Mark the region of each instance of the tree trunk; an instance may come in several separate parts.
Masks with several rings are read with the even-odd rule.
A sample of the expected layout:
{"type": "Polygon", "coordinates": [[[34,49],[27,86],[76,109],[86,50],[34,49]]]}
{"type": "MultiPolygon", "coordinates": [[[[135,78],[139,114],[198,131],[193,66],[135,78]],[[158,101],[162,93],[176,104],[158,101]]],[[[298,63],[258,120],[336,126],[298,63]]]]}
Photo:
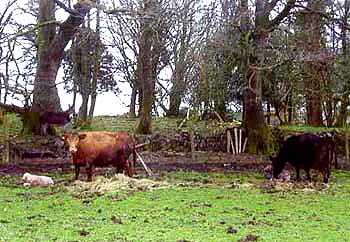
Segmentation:
{"type": "Polygon", "coordinates": [[[76,107],[76,100],[78,88],[76,81],[75,79],[73,82],[73,95],[72,104],[74,112],[73,115],[73,120],[74,128],[77,124],[78,119],[77,115],[75,107],[76,107]]]}
{"type": "Polygon", "coordinates": [[[154,69],[155,57],[152,53],[152,49],[155,48],[155,30],[153,29],[154,19],[149,17],[156,13],[157,2],[154,0],[144,0],[144,11],[148,16],[146,19],[145,17],[141,27],[141,32],[139,54],[139,62],[140,66],[139,73],[138,77],[140,78],[138,82],[141,86],[142,93],[140,94],[142,98],[140,114],[140,118],[136,132],[140,134],[149,134],[152,132],[151,123],[151,117],[152,107],[154,99],[155,83],[154,69]]]}
{"type": "MultiPolygon", "coordinates": [[[[135,95],[135,102],[136,104],[136,99],[138,99],[138,112],[137,110],[138,115],[136,116],[140,116],[142,111],[142,105],[143,89],[142,91],[143,86],[143,82],[141,74],[141,59],[139,54],[138,62],[137,60],[137,65],[135,73],[136,73],[135,84],[134,88],[136,89],[135,95]]],[[[139,49],[139,51],[141,54],[141,49],[139,49]]],[[[135,112],[136,110],[136,105],[135,107],[135,112]]]]}
{"type": "Polygon", "coordinates": [[[167,116],[171,116],[176,117],[179,115],[179,111],[183,94],[184,94],[185,89],[184,70],[185,72],[183,60],[179,60],[176,64],[174,74],[173,72],[172,83],[173,85],[171,89],[169,103],[169,110],[167,114],[167,116]]]}
{"type": "Polygon", "coordinates": [[[270,130],[266,124],[264,119],[264,115],[261,102],[260,102],[257,94],[254,89],[250,88],[246,88],[243,92],[243,102],[244,106],[243,111],[244,109],[243,118],[243,125],[247,131],[248,139],[247,152],[252,154],[265,153],[269,151],[269,147],[272,137],[270,130]]]}
{"type": "Polygon", "coordinates": [[[322,21],[320,13],[324,12],[324,7],[321,1],[310,0],[307,6],[308,9],[301,11],[300,16],[302,25],[304,30],[301,34],[305,53],[310,56],[306,61],[305,68],[306,73],[305,77],[306,89],[306,101],[307,123],[308,125],[317,126],[322,126],[322,100],[321,83],[324,83],[325,75],[325,63],[317,57],[322,52],[321,42],[322,34],[321,36],[322,25],[322,21]]]}
{"type": "Polygon", "coordinates": [[[78,120],[79,118],[79,124],[81,125],[85,125],[87,121],[88,108],[89,94],[89,93],[81,91],[82,101],[82,103],[79,109],[78,120]]]}
{"type": "Polygon", "coordinates": [[[61,62],[60,57],[53,58],[52,53],[53,52],[49,47],[55,36],[56,23],[54,23],[55,19],[55,2],[51,0],[40,0],[39,5],[38,25],[40,25],[37,38],[38,52],[37,50],[38,63],[37,70],[34,82],[33,99],[33,109],[36,111],[42,110],[55,111],[57,112],[62,111],[57,89],[55,83],[58,69],[61,62]]]}
{"type": "Polygon", "coordinates": [[[293,109],[292,94],[288,94],[287,99],[287,105],[288,119],[288,123],[290,126],[293,122],[293,109]]]}
{"type": "MultiPolygon", "coordinates": [[[[91,98],[89,114],[89,122],[91,122],[93,117],[96,102],[97,96],[97,82],[99,78],[100,69],[101,53],[102,52],[101,48],[100,27],[100,9],[97,9],[96,16],[96,39],[95,44],[96,44],[94,56],[93,74],[91,88],[91,98]]],[[[100,4],[100,0],[96,0],[96,4],[100,4]]]]}
{"type": "MultiPolygon", "coordinates": [[[[81,65],[80,75],[79,75],[81,79],[80,82],[80,92],[82,100],[82,103],[79,110],[79,115],[78,117],[79,121],[79,125],[88,125],[88,120],[89,100],[91,92],[92,87],[91,86],[90,80],[92,79],[91,73],[91,69],[90,69],[92,62],[90,53],[89,38],[86,36],[89,34],[84,34],[84,30],[80,41],[81,43],[81,49],[79,50],[82,54],[78,55],[80,58],[80,67],[81,65]]],[[[88,32],[91,29],[87,28],[86,28],[88,32]]],[[[88,19],[88,25],[90,24],[88,19]]]]}
{"type": "Polygon", "coordinates": [[[130,99],[129,113],[129,117],[136,117],[136,103],[137,93],[137,89],[135,85],[133,85],[132,90],[132,91],[130,99]]]}
{"type": "Polygon", "coordinates": [[[320,71],[323,71],[318,68],[316,64],[310,64],[308,65],[307,66],[307,74],[308,72],[306,79],[307,86],[306,93],[306,104],[307,120],[307,124],[313,126],[321,126],[322,124],[322,114],[321,97],[319,81],[320,76],[322,79],[322,75],[320,75],[320,71]]]}

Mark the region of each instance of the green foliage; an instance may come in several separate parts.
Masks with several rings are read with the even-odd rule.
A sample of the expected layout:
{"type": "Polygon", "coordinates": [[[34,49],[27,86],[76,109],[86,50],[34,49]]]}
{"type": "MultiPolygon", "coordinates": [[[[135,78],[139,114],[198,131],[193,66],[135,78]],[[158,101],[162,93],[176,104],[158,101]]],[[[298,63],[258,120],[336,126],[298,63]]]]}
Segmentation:
{"type": "MultiPolygon", "coordinates": [[[[12,136],[19,134],[19,133],[22,128],[22,124],[21,120],[19,116],[15,114],[6,114],[5,113],[8,124],[9,131],[9,135],[12,136]]],[[[0,136],[2,137],[4,134],[5,130],[2,122],[0,125],[0,136]]]]}
{"type": "MultiPolygon", "coordinates": [[[[18,185],[20,177],[1,176],[0,181],[0,241],[157,241],[237,241],[249,235],[258,236],[258,241],[341,241],[350,236],[348,212],[350,208],[348,197],[350,172],[336,172],[332,178],[330,188],[318,191],[306,191],[300,190],[271,193],[261,188],[261,184],[265,182],[261,176],[253,173],[237,174],[226,174],[185,172],[167,173],[166,178],[174,184],[168,188],[131,193],[118,191],[87,197],[72,196],[67,194],[65,189],[66,183],[47,188],[24,188],[18,185]]],[[[56,174],[55,179],[63,179],[56,174]]]]}
{"type": "MultiPolygon", "coordinates": [[[[132,133],[135,131],[138,122],[138,118],[118,118],[114,117],[98,116],[93,119],[90,126],[81,128],[84,130],[91,131],[126,131],[132,133]]],[[[191,129],[195,132],[200,134],[204,134],[222,132],[228,127],[232,125],[232,123],[219,123],[211,121],[199,121],[190,119],[190,120],[185,122],[185,124],[180,129],[185,130],[191,129]]],[[[170,134],[176,133],[180,124],[183,120],[178,118],[158,117],[153,117],[152,120],[153,133],[157,133],[170,134]]]]}
{"type": "Polygon", "coordinates": [[[331,127],[332,128],[324,127],[307,126],[303,125],[283,125],[278,127],[283,130],[288,132],[299,133],[309,132],[311,133],[326,132],[330,132],[336,130],[340,130],[339,128],[335,128],[331,127]]]}
{"type": "MultiPolygon", "coordinates": [[[[84,130],[95,131],[103,131],[101,130],[110,131],[125,131],[133,133],[137,127],[138,118],[121,118],[101,116],[96,116],[92,121],[90,126],[83,128],[84,130]]],[[[162,132],[167,133],[176,131],[178,124],[179,119],[163,117],[162,118],[158,117],[153,117],[152,122],[153,132],[162,132]]]]}

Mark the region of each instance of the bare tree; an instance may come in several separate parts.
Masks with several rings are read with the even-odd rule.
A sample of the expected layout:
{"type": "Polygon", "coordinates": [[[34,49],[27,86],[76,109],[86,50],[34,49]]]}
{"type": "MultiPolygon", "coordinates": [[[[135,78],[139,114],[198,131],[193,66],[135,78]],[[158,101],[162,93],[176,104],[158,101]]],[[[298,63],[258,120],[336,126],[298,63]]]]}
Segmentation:
{"type": "Polygon", "coordinates": [[[116,61],[116,74],[118,74],[124,82],[127,82],[132,90],[129,107],[129,116],[134,117],[136,116],[136,107],[138,91],[138,88],[136,84],[137,80],[137,61],[139,49],[140,21],[135,9],[139,9],[139,1],[136,2],[129,0],[120,1],[121,8],[126,10],[107,15],[108,19],[107,22],[108,26],[108,30],[111,36],[110,43],[111,48],[115,49],[117,54],[115,55],[116,61]]]}
{"type": "Polygon", "coordinates": [[[170,46],[173,50],[173,60],[171,81],[172,85],[169,95],[169,108],[167,111],[167,116],[178,116],[180,105],[185,94],[188,76],[188,73],[193,66],[193,62],[191,53],[195,52],[195,48],[197,48],[197,41],[200,37],[195,25],[200,7],[195,0],[186,0],[182,1],[174,1],[175,6],[172,8],[176,9],[176,14],[173,14],[174,28],[170,46]]]}
{"type": "Polygon", "coordinates": [[[73,100],[78,92],[81,95],[82,101],[79,111],[78,120],[77,124],[82,125],[89,125],[92,117],[95,104],[98,93],[109,91],[113,91],[118,92],[118,88],[116,84],[114,73],[115,69],[113,56],[109,52],[106,46],[102,42],[99,31],[95,31],[88,27],[83,27],[78,30],[73,39],[71,48],[67,52],[64,64],[64,69],[65,73],[64,77],[65,83],[65,89],[69,92],[74,92],[73,100]]]}
{"type": "Polygon", "coordinates": [[[36,51],[34,44],[34,31],[26,31],[32,26],[28,23],[25,25],[17,23],[14,16],[22,14],[22,10],[16,5],[16,1],[8,0],[6,4],[3,5],[3,11],[0,17],[0,63],[1,67],[0,76],[0,99],[2,103],[6,104],[10,98],[18,100],[22,102],[24,106],[28,108],[31,104],[31,91],[30,87],[31,81],[31,77],[33,74],[33,65],[36,60],[35,55],[31,54],[36,51]]]}

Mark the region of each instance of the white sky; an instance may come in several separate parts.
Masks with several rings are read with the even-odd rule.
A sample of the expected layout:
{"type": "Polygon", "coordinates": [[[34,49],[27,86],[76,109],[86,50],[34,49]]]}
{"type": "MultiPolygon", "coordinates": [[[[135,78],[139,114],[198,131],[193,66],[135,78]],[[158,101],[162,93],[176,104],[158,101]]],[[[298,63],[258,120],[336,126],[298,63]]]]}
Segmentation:
{"type": "MultiPolygon", "coordinates": [[[[129,111],[129,108],[126,106],[129,104],[131,89],[126,86],[122,88],[122,93],[117,97],[114,93],[110,92],[98,94],[97,98],[94,112],[94,116],[105,115],[118,115],[123,114],[129,111]]],[[[58,85],[58,92],[61,102],[62,109],[64,110],[68,109],[68,106],[72,104],[73,94],[67,94],[65,90],[63,90],[63,85],[58,85]]],[[[78,93],[76,103],[76,111],[78,111],[81,104],[81,97],[78,93]]]]}

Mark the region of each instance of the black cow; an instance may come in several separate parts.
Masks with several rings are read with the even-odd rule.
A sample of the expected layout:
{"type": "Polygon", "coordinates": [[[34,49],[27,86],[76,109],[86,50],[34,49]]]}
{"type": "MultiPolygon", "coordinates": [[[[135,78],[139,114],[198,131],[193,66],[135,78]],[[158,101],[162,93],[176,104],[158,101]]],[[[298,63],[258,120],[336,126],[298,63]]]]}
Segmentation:
{"type": "Polygon", "coordinates": [[[273,170],[273,177],[276,179],[283,169],[286,163],[288,162],[295,168],[296,172],[296,176],[297,180],[300,180],[300,169],[303,168],[307,175],[307,179],[311,182],[310,169],[315,169],[319,171],[323,174],[323,182],[328,183],[329,178],[330,174],[330,166],[335,154],[335,149],[332,149],[332,144],[328,138],[320,137],[314,134],[305,133],[305,134],[291,136],[285,141],[280,151],[276,157],[270,157],[272,162],[273,170]]]}
{"type": "Polygon", "coordinates": [[[68,123],[69,123],[71,119],[70,115],[74,113],[74,108],[75,107],[71,106],[66,111],[60,112],[53,112],[45,111],[41,114],[39,118],[40,122],[40,134],[43,135],[47,135],[47,130],[49,125],[58,125],[62,127],[61,132],[65,131],[64,130],[64,126],[68,123]]]}

